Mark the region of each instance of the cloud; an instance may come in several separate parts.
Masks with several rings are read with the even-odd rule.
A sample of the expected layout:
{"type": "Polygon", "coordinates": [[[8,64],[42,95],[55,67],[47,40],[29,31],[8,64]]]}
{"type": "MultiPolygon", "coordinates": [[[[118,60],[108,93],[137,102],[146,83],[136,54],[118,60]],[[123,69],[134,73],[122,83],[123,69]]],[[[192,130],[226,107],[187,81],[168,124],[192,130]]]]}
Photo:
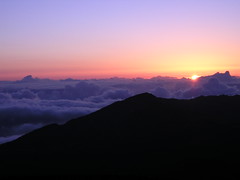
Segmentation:
{"type": "Polygon", "coordinates": [[[170,96],[169,90],[168,92],[165,88],[159,87],[158,87],[152,91],[151,92],[152,94],[158,97],[167,98],[171,97],[170,96]]]}
{"type": "Polygon", "coordinates": [[[107,91],[102,94],[104,95],[102,95],[104,99],[115,99],[113,100],[123,99],[127,98],[131,96],[131,92],[130,94],[129,90],[125,89],[113,89],[108,91],[107,91]]]}
{"type": "Polygon", "coordinates": [[[37,98],[37,95],[28,89],[20,89],[20,90],[11,94],[12,98],[17,99],[33,99],[37,98]]]}
{"type": "Polygon", "coordinates": [[[230,95],[235,95],[240,94],[239,90],[235,87],[233,87],[229,86],[226,82],[224,85],[223,81],[221,82],[216,78],[211,78],[213,77],[207,79],[207,82],[205,81],[206,83],[202,83],[196,87],[191,88],[182,93],[182,98],[192,98],[200,96],[205,96],[230,95]]]}
{"type": "Polygon", "coordinates": [[[32,130],[43,126],[48,124],[55,123],[61,124],[73,118],[76,118],[95,111],[102,107],[103,107],[114,101],[109,101],[98,103],[91,102],[79,100],[53,100],[19,99],[10,99],[12,100],[7,102],[9,103],[1,104],[0,109],[0,137],[12,136],[15,135],[24,134],[32,130]]]}
{"type": "Polygon", "coordinates": [[[20,137],[22,135],[12,135],[14,136],[0,137],[0,144],[6,143],[7,142],[12,141],[20,137]]]}
{"type": "Polygon", "coordinates": [[[192,88],[184,92],[182,92],[182,96],[179,97],[185,99],[186,98],[187,99],[196,97],[200,96],[204,96],[205,94],[204,90],[201,88],[192,88]]]}
{"type": "Polygon", "coordinates": [[[207,83],[203,85],[204,89],[205,90],[207,95],[232,95],[237,94],[237,89],[230,87],[219,82],[219,80],[215,78],[211,78],[207,83]]]}
{"type": "Polygon", "coordinates": [[[121,78],[97,79],[81,80],[68,79],[64,80],[54,80],[34,78],[30,75],[19,81],[9,82],[4,81],[0,82],[0,143],[13,139],[18,136],[26,133],[32,130],[48,124],[55,123],[61,124],[73,118],[76,118],[95,111],[116,101],[121,100],[139,93],[149,92],[158,97],[186,99],[202,96],[211,95],[231,95],[240,94],[240,79],[231,76],[229,72],[225,72],[199,78],[196,82],[185,78],[179,79],[168,77],[156,77],[149,79],[137,78],[133,79],[121,78]]]}
{"type": "Polygon", "coordinates": [[[0,104],[4,104],[9,102],[11,98],[11,95],[6,93],[0,93],[0,104]]]}
{"type": "Polygon", "coordinates": [[[68,99],[72,100],[79,99],[83,99],[91,96],[95,96],[101,93],[100,88],[98,85],[91,83],[90,83],[83,81],[78,82],[80,83],[75,84],[75,86],[70,85],[66,85],[64,88],[58,89],[42,89],[38,91],[37,92],[37,96],[42,99],[53,99],[51,100],[58,99],[68,99]]]}

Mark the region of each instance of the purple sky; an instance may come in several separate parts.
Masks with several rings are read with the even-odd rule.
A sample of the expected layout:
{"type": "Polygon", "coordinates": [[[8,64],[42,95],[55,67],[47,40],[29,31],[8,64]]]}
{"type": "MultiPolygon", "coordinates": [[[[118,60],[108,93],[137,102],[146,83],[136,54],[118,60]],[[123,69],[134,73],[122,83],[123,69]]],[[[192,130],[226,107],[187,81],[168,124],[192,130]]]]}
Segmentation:
{"type": "Polygon", "coordinates": [[[154,75],[173,75],[178,77],[189,76],[194,74],[205,75],[220,71],[230,70],[235,75],[240,75],[240,65],[240,34],[240,0],[234,0],[119,0],[0,0],[0,79],[18,79],[27,74],[32,74],[38,77],[60,78],[71,77],[85,78],[92,77],[108,77],[115,76],[134,77],[139,76],[146,77],[154,75]]]}

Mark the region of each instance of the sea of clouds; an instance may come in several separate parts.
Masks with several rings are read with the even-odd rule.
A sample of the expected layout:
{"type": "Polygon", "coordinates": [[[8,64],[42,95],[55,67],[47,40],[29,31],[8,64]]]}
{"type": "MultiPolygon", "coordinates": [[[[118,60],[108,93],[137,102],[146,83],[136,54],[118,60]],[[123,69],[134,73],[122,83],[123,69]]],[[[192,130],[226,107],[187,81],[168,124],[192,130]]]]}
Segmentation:
{"type": "Polygon", "coordinates": [[[132,79],[122,78],[96,79],[80,80],[69,79],[61,80],[40,79],[34,78],[30,75],[25,77],[21,80],[17,81],[0,81],[0,144],[15,139],[24,134],[48,124],[55,123],[62,124],[71,119],[86,115],[112,103],[140,93],[148,92],[158,97],[167,98],[190,99],[200,96],[217,95],[236,95],[240,94],[240,78],[232,76],[227,70],[225,73],[217,73],[213,75],[202,77],[194,81],[190,79],[184,78],[180,79],[168,77],[155,77],[150,79],[136,78],[132,79]]]}

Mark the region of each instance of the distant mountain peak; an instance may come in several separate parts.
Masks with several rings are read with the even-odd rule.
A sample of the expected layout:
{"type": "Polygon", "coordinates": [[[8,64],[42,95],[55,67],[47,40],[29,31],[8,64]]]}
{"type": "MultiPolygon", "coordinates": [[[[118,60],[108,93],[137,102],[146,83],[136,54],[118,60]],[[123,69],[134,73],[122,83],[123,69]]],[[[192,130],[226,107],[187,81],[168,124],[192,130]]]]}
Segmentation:
{"type": "Polygon", "coordinates": [[[34,82],[39,79],[37,78],[33,78],[33,76],[32,75],[28,75],[24,77],[21,81],[22,82],[34,82]]]}
{"type": "Polygon", "coordinates": [[[32,75],[28,75],[26,76],[21,80],[29,80],[33,79],[32,75]]]}
{"type": "Polygon", "coordinates": [[[227,71],[223,74],[230,76],[231,76],[229,71],[227,71]]]}
{"type": "Polygon", "coordinates": [[[218,72],[213,75],[220,75],[231,76],[229,71],[225,71],[225,73],[222,73],[218,72]]]}
{"type": "Polygon", "coordinates": [[[127,99],[136,98],[154,98],[154,99],[157,97],[152,94],[147,92],[146,92],[144,93],[143,93],[133,96],[127,99]]]}
{"type": "Polygon", "coordinates": [[[225,71],[225,73],[220,73],[218,72],[212,75],[213,76],[208,76],[214,78],[215,78],[219,80],[224,82],[233,80],[232,76],[231,76],[229,71],[225,71]]]}
{"type": "Polygon", "coordinates": [[[140,102],[138,101],[145,102],[155,100],[157,99],[157,97],[150,93],[144,92],[146,93],[143,93],[130,97],[125,100],[126,101],[135,101],[140,102]]]}

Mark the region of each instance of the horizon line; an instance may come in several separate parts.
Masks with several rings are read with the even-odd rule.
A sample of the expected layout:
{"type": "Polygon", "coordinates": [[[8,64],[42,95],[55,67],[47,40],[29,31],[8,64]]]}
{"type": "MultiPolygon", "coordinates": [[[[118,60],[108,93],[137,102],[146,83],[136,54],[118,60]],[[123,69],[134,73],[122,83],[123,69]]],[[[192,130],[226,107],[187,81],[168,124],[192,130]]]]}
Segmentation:
{"type": "Polygon", "coordinates": [[[71,76],[60,78],[59,76],[58,78],[53,76],[54,77],[45,77],[47,76],[42,77],[34,76],[31,74],[25,75],[20,78],[21,79],[15,78],[9,78],[3,79],[5,78],[0,78],[0,81],[7,81],[11,82],[18,81],[22,81],[23,79],[28,77],[37,80],[60,80],[58,81],[65,80],[93,80],[110,79],[118,78],[121,79],[151,79],[159,77],[159,78],[163,78],[180,79],[191,79],[192,76],[196,75],[200,77],[212,76],[213,75],[218,73],[223,74],[228,72],[232,77],[240,77],[240,76],[236,75],[231,75],[230,71],[226,71],[223,73],[218,71],[212,74],[205,75],[198,74],[196,73],[189,76],[181,76],[181,77],[166,75],[155,75],[150,76],[150,75],[144,77],[138,76],[133,76],[133,75],[129,77],[125,76],[120,76],[122,75],[116,76],[104,76],[92,77],[89,75],[90,76],[85,78],[83,77],[71,77],[71,76]]]}

